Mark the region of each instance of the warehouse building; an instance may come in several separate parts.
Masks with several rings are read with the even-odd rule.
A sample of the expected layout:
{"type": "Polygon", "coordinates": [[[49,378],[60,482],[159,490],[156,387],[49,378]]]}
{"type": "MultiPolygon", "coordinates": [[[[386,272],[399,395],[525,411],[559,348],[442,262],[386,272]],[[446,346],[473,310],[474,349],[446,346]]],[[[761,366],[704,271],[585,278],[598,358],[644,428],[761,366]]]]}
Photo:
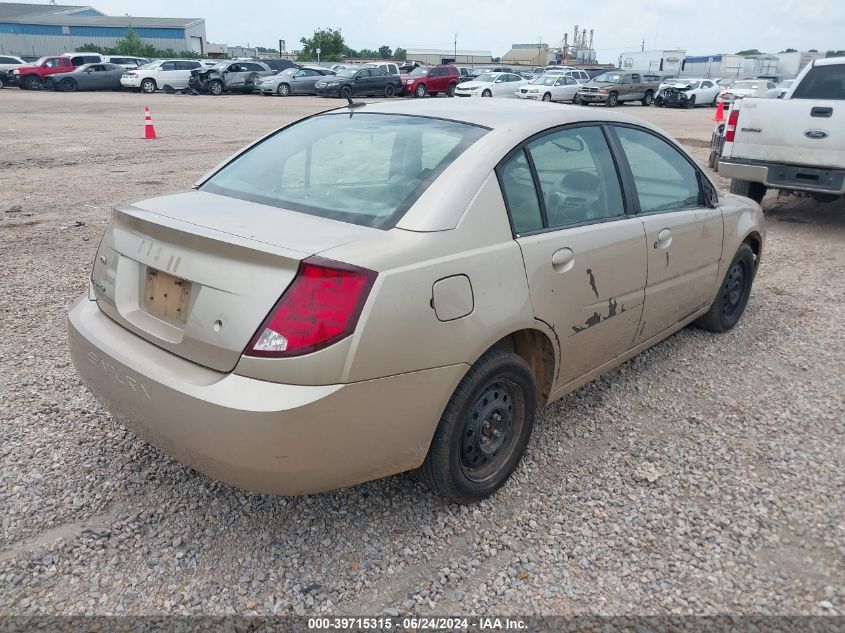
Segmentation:
{"type": "Polygon", "coordinates": [[[491,51],[478,50],[446,49],[408,49],[406,52],[406,59],[410,61],[415,61],[424,64],[437,65],[435,64],[453,63],[463,65],[479,65],[490,64],[492,60],[492,55],[491,51]]]}
{"type": "Polygon", "coordinates": [[[545,66],[556,58],[550,52],[548,44],[540,43],[521,44],[517,43],[512,45],[511,49],[502,57],[502,63],[513,65],[536,66],[545,66]]]}
{"type": "Polygon", "coordinates": [[[125,34],[127,27],[131,26],[145,43],[160,49],[172,49],[177,52],[188,51],[204,54],[206,41],[205,20],[201,18],[163,18],[124,16],[108,16],[90,6],[11,3],[0,2],[0,54],[37,57],[74,51],[78,47],[88,44],[93,44],[103,47],[113,47],[125,34]]]}

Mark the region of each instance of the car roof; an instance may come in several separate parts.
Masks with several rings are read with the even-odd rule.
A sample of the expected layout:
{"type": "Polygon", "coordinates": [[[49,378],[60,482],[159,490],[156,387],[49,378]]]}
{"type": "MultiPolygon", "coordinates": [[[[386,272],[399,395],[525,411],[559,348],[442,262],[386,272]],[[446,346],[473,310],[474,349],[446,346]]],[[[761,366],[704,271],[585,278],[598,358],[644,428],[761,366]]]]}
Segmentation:
{"type": "Polygon", "coordinates": [[[628,122],[651,128],[650,124],[635,117],[602,109],[597,116],[598,109],[570,106],[542,104],[523,100],[509,99],[481,100],[481,103],[473,99],[430,99],[426,100],[403,100],[368,104],[355,111],[360,112],[424,116],[447,119],[481,126],[496,130],[511,130],[527,136],[548,128],[575,122],[598,121],[628,122]]]}

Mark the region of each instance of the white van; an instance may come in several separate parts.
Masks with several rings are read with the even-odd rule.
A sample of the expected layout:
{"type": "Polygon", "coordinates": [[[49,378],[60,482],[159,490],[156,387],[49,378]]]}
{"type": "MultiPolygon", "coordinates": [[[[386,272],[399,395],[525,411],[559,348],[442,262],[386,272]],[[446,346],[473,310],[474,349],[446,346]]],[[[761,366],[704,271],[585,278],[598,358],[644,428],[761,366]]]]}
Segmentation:
{"type": "Polygon", "coordinates": [[[107,63],[111,63],[122,67],[128,70],[135,70],[151,62],[149,59],[132,56],[121,56],[119,55],[115,56],[111,55],[109,56],[105,56],[104,61],[107,63]]]}

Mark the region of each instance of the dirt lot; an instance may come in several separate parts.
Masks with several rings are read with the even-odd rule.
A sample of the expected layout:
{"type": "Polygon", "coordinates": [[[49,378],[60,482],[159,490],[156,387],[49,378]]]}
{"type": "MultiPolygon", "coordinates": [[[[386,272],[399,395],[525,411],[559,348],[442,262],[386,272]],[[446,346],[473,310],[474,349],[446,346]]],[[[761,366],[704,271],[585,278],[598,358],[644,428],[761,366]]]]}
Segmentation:
{"type": "MultiPolygon", "coordinates": [[[[105,412],[78,382],[65,346],[65,313],[84,289],[95,249],[114,203],[184,188],[236,149],[287,121],[337,104],[316,98],[206,97],[175,95],[31,93],[10,89],[0,90],[0,267],[2,271],[0,381],[0,613],[122,614],[127,613],[397,613],[642,614],[683,613],[835,614],[843,611],[845,567],[845,335],[845,204],[767,197],[769,241],[746,315],[734,331],[720,336],[689,328],[542,412],[524,464],[502,493],[474,508],[452,507],[423,490],[409,474],[323,495],[289,499],[246,494],[183,467],[143,442],[105,412]],[[150,105],[160,140],[143,142],[143,105],[150,105]],[[646,463],[660,475],[654,483],[639,481],[634,473],[646,463]]],[[[705,164],[713,109],[685,111],[625,106],[618,110],[655,122],[682,140],[705,164]]]]}

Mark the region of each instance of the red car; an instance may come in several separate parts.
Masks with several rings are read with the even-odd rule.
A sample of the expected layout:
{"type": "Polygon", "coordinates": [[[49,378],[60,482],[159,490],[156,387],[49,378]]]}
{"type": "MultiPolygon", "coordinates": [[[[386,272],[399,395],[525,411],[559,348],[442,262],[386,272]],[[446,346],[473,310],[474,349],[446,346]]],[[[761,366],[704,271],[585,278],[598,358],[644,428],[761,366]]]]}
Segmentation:
{"type": "Polygon", "coordinates": [[[75,67],[70,57],[62,56],[57,56],[53,57],[45,57],[30,65],[23,65],[13,70],[15,78],[20,87],[24,89],[35,90],[40,89],[43,85],[46,77],[59,73],[64,73],[73,71],[75,67]]]}
{"type": "Polygon", "coordinates": [[[460,73],[457,68],[451,65],[440,65],[428,67],[418,67],[414,69],[407,75],[403,77],[404,94],[416,97],[422,97],[428,94],[435,96],[444,92],[448,97],[453,97],[457,85],[462,79],[460,73]]]}

